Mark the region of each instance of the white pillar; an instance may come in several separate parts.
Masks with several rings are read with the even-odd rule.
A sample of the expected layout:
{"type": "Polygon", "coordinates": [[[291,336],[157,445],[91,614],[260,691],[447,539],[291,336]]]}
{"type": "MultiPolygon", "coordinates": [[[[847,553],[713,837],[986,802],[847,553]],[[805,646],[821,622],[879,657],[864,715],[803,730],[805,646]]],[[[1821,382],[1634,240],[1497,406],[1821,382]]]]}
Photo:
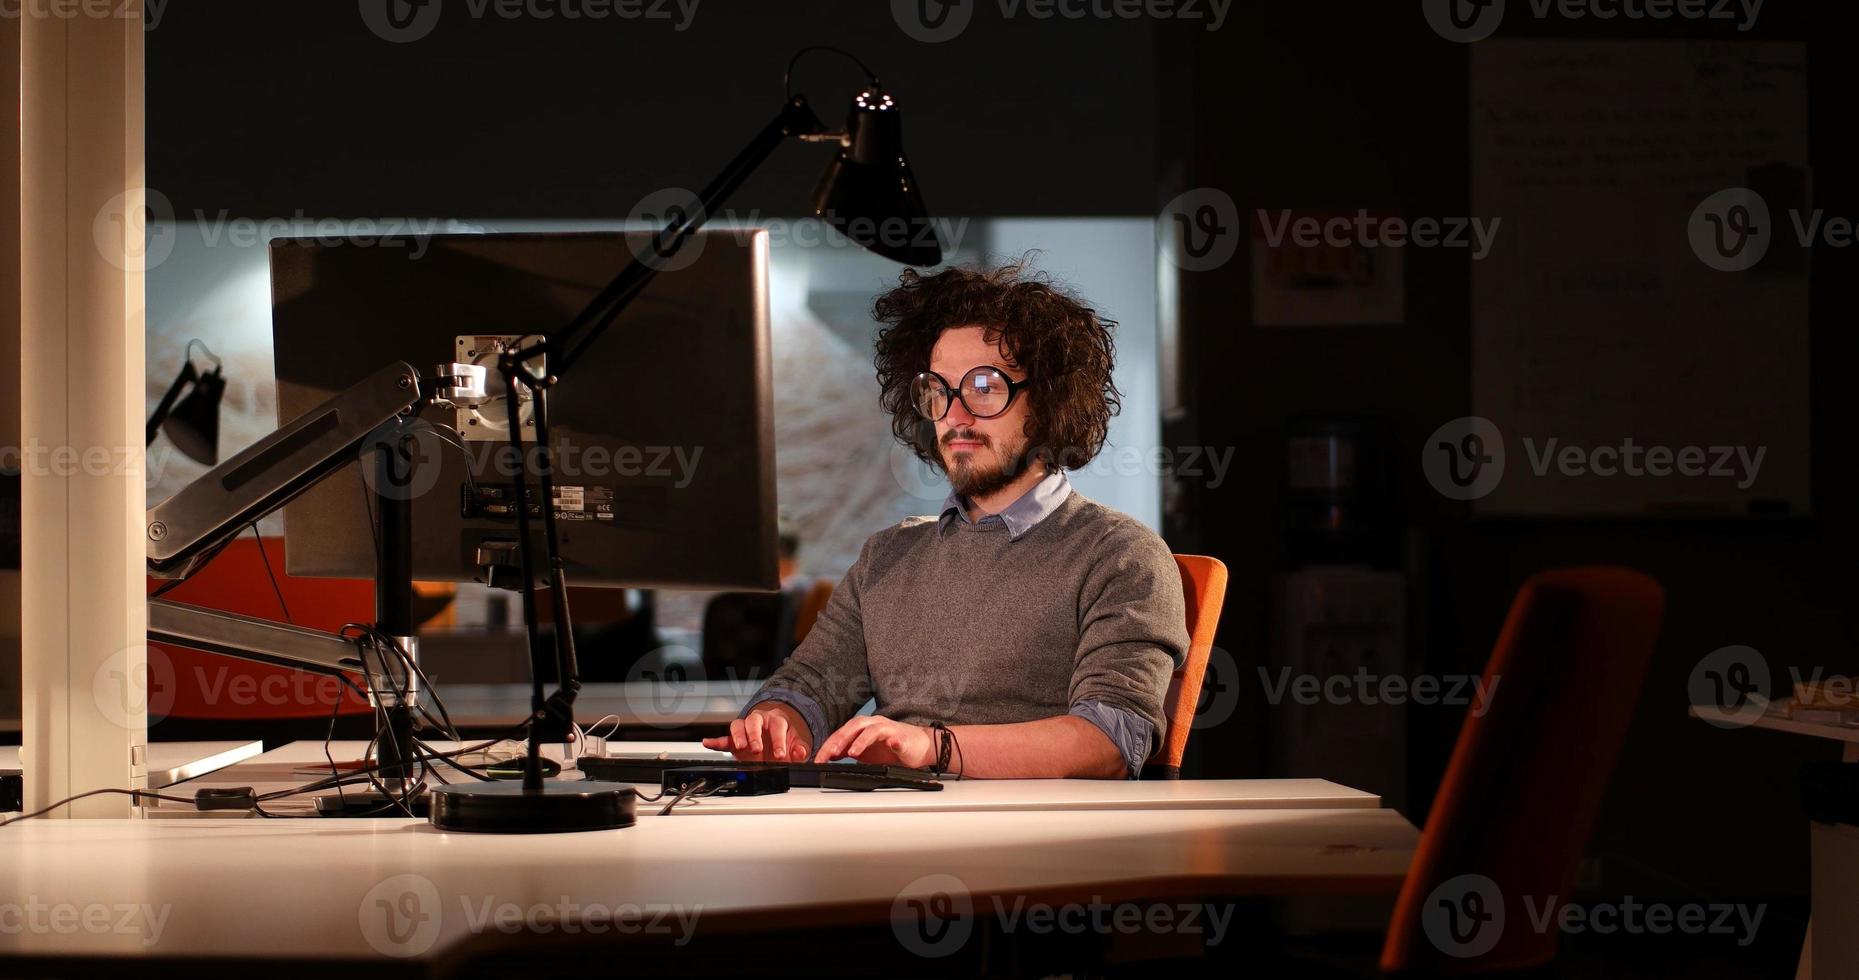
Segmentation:
{"type": "MultiPolygon", "coordinates": [[[[0,297],[8,298],[0,303],[0,352],[19,350],[20,240],[19,207],[19,141],[8,139],[0,149],[0,297]]],[[[12,725],[19,721],[20,661],[19,591],[21,578],[17,570],[0,568],[0,724],[12,725]]],[[[0,446],[10,450],[20,445],[19,363],[17,357],[0,357],[0,410],[0,446]]],[[[0,17],[0,104],[18,105],[20,34],[17,18],[0,17]]],[[[12,455],[0,459],[0,467],[11,467],[18,462],[12,455]]]]}
{"type": "MultiPolygon", "coordinates": [[[[23,459],[22,549],[23,743],[27,811],[98,787],[140,788],[146,780],[146,619],[143,530],[144,289],[143,8],[141,0],[113,4],[25,5],[20,16],[21,46],[21,423],[23,459]]],[[[132,811],[126,797],[104,795],[58,811],[61,816],[126,816],[132,811]]]]}

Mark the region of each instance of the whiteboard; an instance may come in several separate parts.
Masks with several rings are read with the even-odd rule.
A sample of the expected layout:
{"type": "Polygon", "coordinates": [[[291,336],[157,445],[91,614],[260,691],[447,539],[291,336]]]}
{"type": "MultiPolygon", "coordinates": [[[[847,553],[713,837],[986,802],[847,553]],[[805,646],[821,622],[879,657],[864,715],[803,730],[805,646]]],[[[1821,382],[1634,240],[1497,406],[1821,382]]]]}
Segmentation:
{"type": "MultiPolygon", "coordinates": [[[[1806,513],[1809,509],[1808,250],[1743,271],[1721,271],[1703,262],[1688,233],[1694,211],[1714,193],[1751,184],[1753,168],[1806,175],[1806,57],[1800,44],[1751,42],[1490,40],[1472,46],[1470,76],[1472,214],[1503,220],[1495,245],[1472,269],[1472,389],[1474,412],[1503,433],[1503,477],[1474,504],[1478,514],[1586,516],[1806,513]]],[[[1771,238],[1794,239],[1793,216],[1779,206],[1772,215],[1771,238]]]]}

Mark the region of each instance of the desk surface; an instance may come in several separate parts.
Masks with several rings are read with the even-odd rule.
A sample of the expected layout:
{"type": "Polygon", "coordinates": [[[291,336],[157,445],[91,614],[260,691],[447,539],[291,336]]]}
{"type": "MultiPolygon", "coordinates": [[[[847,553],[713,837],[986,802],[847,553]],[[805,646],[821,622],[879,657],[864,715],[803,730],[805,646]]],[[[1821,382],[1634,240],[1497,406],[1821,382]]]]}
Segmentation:
{"type": "Polygon", "coordinates": [[[1401,815],[1389,810],[1187,809],[1105,813],[1084,811],[746,815],[728,820],[643,819],[633,828],[587,835],[481,836],[442,833],[417,820],[43,821],[14,825],[0,835],[0,894],[30,897],[46,910],[71,909],[93,927],[0,929],[0,954],[51,959],[80,956],[235,957],[274,961],[449,956],[512,941],[495,923],[515,923],[512,932],[549,932],[549,943],[624,942],[636,936],[563,929],[562,922],[599,922],[627,909],[698,938],[745,929],[885,923],[914,897],[953,896],[981,917],[1027,902],[1183,901],[1255,895],[1391,893],[1407,869],[1419,834],[1401,815]]]}
{"type": "Polygon", "coordinates": [[[1692,705],[1688,711],[1689,716],[1726,728],[1751,727],[1859,744],[1859,728],[1825,723],[1796,721],[1780,713],[1766,713],[1750,716],[1712,706],[1692,705]]]}
{"type": "MultiPolygon", "coordinates": [[[[754,797],[712,797],[681,806],[675,815],[740,815],[755,814],[1059,810],[1210,809],[1378,809],[1379,796],[1320,779],[1262,779],[1254,780],[947,780],[942,791],[883,791],[866,793],[797,787],[784,794],[754,797]]],[[[221,771],[195,785],[251,785],[264,793],[310,782],[315,777],[293,771],[300,766],[324,764],[324,748],[321,742],[296,742],[221,771]]],[[[613,751],[729,760],[726,754],[708,751],[696,743],[648,742],[624,744],[613,751]]],[[[359,742],[336,742],[330,747],[337,760],[358,757],[364,745],[359,742]]],[[[642,820],[657,809],[641,804],[642,820]]],[[[560,759],[558,745],[549,754],[560,759]]],[[[656,787],[639,787],[655,794],[656,787]]]]}

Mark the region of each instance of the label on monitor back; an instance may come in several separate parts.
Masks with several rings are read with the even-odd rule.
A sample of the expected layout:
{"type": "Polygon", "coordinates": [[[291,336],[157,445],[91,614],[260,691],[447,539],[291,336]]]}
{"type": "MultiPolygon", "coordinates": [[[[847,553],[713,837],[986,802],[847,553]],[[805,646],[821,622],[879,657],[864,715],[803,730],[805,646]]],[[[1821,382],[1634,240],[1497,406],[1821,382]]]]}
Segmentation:
{"type": "Polygon", "coordinates": [[[557,521],[596,521],[609,522],[614,520],[614,493],[610,488],[555,485],[553,489],[553,500],[557,521]]]}

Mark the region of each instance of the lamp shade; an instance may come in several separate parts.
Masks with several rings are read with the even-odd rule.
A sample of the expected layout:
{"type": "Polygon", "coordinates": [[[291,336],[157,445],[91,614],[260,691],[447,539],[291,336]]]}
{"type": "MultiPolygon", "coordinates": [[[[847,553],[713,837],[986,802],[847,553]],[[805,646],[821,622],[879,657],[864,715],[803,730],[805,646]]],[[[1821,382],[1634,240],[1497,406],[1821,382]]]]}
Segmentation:
{"type": "Polygon", "coordinates": [[[908,265],[927,266],[942,262],[942,246],[903,148],[900,113],[890,95],[874,87],[854,97],[847,123],[845,139],[814,192],[813,205],[816,214],[849,239],[883,257],[908,265]]]}
{"type": "Polygon", "coordinates": [[[218,464],[218,443],[221,401],[226,385],[222,369],[217,368],[197,378],[193,388],[176,406],[162,425],[162,429],[181,452],[193,460],[209,466],[218,464]]]}

